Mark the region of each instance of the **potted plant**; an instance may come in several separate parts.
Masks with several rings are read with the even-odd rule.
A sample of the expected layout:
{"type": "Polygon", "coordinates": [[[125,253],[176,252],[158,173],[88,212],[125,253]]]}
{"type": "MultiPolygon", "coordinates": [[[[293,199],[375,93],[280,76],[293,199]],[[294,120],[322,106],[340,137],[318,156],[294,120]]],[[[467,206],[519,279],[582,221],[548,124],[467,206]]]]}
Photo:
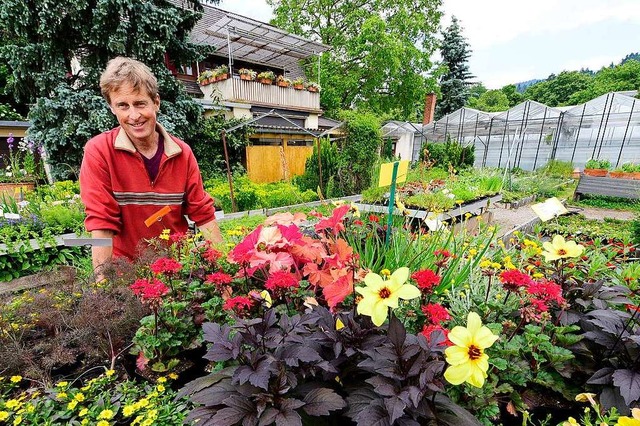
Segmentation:
{"type": "Polygon", "coordinates": [[[256,79],[257,73],[254,71],[250,69],[245,68],[241,68],[238,72],[240,76],[241,79],[244,80],[251,81],[256,79]]]}
{"type": "Polygon", "coordinates": [[[619,178],[617,179],[625,178],[626,172],[621,168],[623,167],[617,167],[609,172],[609,176],[612,178],[619,178]]]}
{"type": "Polygon", "coordinates": [[[297,90],[303,90],[304,88],[304,82],[303,78],[300,77],[295,79],[292,82],[293,88],[297,90]]]}
{"type": "Polygon", "coordinates": [[[257,76],[258,81],[261,83],[271,85],[275,79],[275,74],[271,71],[266,71],[259,73],[257,76]]]}
{"type": "Polygon", "coordinates": [[[197,78],[197,82],[201,85],[207,85],[213,82],[215,78],[215,76],[214,71],[208,69],[201,72],[200,73],[197,78]]]}
{"type": "Polygon", "coordinates": [[[319,92],[320,88],[320,85],[316,82],[309,82],[306,87],[309,92],[319,92]]]}
{"type": "Polygon", "coordinates": [[[640,179],[640,165],[636,165],[632,163],[626,163],[622,164],[621,169],[624,173],[623,172],[622,178],[627,179],[640,179]]]}
{"type": "Polygon", "coordinates": [[[25,192],[33,190],[40,177],[40,164],[37,162],[36,155],[42,148],[26,138],[21,140],[17,143],[12,133],[9,133],[6,143],[9,149],[9,154],[6,162],[7,166],[5,169],[0,169],[0,201],[6,196],[22,200],[25,192]]]}
{"type": "Polygon", "coordinates": [[[603,177],[607,175],[608,171],[611,166],[609,160],[603,159],[591,159],[586,162],[584,172],[585,175],[590,176],[603,177]]]}
{"type": "Polygon", "coordinates": [[[276,84],[280,87],[288,87],[291,85],[291,81],[290,79],[285,77],[282,75],[278,75],[277,79],[276,80],[276,84]]]}
{"type": "Polygon", "coordinates": [[[227,65],[221,65],[215,69],[215,73],[216,81],[219,81],[223,80],[228,79],[229,75],[229,69],[227,65]]]}

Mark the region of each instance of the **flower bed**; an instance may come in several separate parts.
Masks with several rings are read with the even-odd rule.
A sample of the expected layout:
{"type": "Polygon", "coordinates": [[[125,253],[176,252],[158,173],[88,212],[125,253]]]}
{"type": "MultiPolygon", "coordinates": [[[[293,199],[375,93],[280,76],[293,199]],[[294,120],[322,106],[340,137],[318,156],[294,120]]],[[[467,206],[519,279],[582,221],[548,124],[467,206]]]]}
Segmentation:
{"type": "MultiPolygon", "coordinates": [[[[479,233],[413,232],[402,218],[394,218],[390,241],[385,241],[385,219],[345,204],[327,215],[282,213],[271,217],[256,228],[229,237],[227,246],[213,247],[189,235],[163,234],[135,264],[116,264],[107,282],[88,285],[76,283],[58,293],[16,295],[2,305],[0,357],[6,376],[21,375],[29,367],[33,377],[49,383],[62,371],[75,378],[82,371],[105,364],[123,378],[132,373],[126,365],[135,356],[137,369],[169,375],[193,348],[202,349],[208,368],[187,379],[179,394],[189,398],[187,421],[215,424],[388,424],[522,424],[524,414],[532,421],[543,421],[548,413],[555,424],[582,415],[593,423],[615,425],[620,413],[627,418],[640,399],[640,380],[636,378],[634,359],[640,349],[634,337],[639,329],[636,289],[640,270],[633,261],[635,246],[590,243],[554,233],[548,236],[515,236],[510,248],[495,239],[495,230],[483,226],[479,233]],[[28,351],[37,344],[20,345],[20,353],[6,343],[46,336],[46,359],[28,351]],[[78,348],[88,352],[81,357],[94,363],[81,363],[74,375],[71,369],[78,362],[78,348]],[[92,345],[76,345],[87,335],[92,345]]],[[[0,415],[12,423],[18,415],[14,390],[0,384],[0,415]]],[[[128,402],[111,409],[114,416],[123,414],[128,402]]],[[[37,386],[36,380],[20,386],[37,386]]]]}

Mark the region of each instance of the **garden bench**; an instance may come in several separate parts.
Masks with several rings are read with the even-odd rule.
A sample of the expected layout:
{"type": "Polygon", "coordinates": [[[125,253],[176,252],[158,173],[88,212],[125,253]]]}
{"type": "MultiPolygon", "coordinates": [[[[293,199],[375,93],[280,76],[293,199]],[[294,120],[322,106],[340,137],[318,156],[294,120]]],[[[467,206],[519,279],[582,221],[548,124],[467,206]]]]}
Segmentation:
{"type": "Polygon", "coordinates": [[[579,200],[582,195],[599,195],[635,199],[640,198],[640,180],[623,179],[606,177],[597,177],[581,175],[579,182],[574,192],[574,200],[579,200]]]}

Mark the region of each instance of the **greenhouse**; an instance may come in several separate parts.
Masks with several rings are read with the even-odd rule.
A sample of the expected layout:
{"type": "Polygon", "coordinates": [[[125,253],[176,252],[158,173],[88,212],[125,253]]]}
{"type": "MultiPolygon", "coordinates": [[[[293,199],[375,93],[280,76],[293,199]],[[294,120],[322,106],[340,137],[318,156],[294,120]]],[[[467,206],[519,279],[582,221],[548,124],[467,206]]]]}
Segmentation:
{"type": "MultiPolygon", "coordinates": [[[[581,169],[590,158],[607,159],[615,168],[624,163],[640,163],[640,101],[634,97],[637,92],[611,92],[580,105],[560,107],[550,107],[534,101],[528,100],[503,112],[489,113],[467,108],[462,108],[430,124],[415,128],[410,160],[417,160],[422,140],[443,142],[449,139],[459,141],[464,145],[475,144],[475,167],[517,167],[527,170],[533,170],[553,159],[571,162],[581,169]]],[[[389,122],[385,127],[388,133],[392,133],[392,127],[389,122]]]]}

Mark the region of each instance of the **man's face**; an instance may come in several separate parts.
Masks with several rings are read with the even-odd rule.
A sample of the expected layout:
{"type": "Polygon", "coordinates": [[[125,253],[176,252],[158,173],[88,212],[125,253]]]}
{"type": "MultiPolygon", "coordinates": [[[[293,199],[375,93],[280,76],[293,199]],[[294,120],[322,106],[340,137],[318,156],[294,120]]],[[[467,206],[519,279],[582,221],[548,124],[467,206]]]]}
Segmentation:
{"type": "Polygon", "coordinates": [[[159,110],[160,102],[159,96],[153,99],[144,91],[134,90],[132,86],[128,83],[123,85],[117,90],[110,93],[110,106],[111,110],[116,116],[119,123],[130,139],[135,145],[140,144],[150,144],[155,142],[156,117],[159,110]]]}

